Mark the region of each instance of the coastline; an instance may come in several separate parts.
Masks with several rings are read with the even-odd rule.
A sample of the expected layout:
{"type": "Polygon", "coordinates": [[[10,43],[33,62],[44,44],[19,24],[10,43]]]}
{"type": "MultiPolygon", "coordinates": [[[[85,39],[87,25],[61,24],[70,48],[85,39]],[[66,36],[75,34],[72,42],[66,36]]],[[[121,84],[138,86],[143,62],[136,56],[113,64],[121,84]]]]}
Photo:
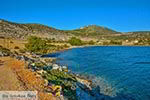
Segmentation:
{"type": "MultiPolygon", "coordinates": [[[[71,74],[67,74],[72,76],[77,78],[75,78],[75,79],[77,83],[78,88],[76,89],[83,89],[81,90],[76,91],[78,92],[87,93],[87,95],[91,95],[92,91],[96,91],[96,94],[98,94],[98,99],[99,97],[100,96],[104,96],[98,92],[100,90],[94,90],[92,89],[97,89],[100,87],[95,87],[93,88],[91,84],[92,84],[92,80],[89,79],[85,76],[81,77],[82,75],[78,75],[73,73],[69,73],[71,74]]],[[[48,73],[48,75],[49,75],[48,71],[50,70],[43,70],[43,69],[45,65],[43,67],[43,65],[38,68],[39,67],[36,67],[36,71],[33,67],[35,67],[35,66],[31,64],[33,64],[40,58],[31,58],[35,60],[36,61],[29,64],[30,63],[29,62],[31,61],[26,60],[26,57],[30,60],[30,58],[30,57],[25,55],[17,55],[13,58],[20,60],[18,61],[23,61],[27,63],[28,63],[28,65],[26,65],[30,68],[27,68],[27,72],[29,72],[29,74],[34,73],[36,73],[36,76],[33,75],[33,77],[39,77],[43,78],[42,75],[44,73],[48,73]],[[17,58],[20,57],[19,59],[17,58]]],[[[20,74],[20,72],[16,72],[14,73],[19,73],[19,77],[21,77],[21,80],[19,80],[25,84],[29,85],[29,87],[27,88],[32,88],[33,85],[30,87],[31,83],[32,84],[33,80],[28,80],[28,77],[25,77],[25,80],[23,74],[24,73],[26,72],[22,71],[20,74]],[[27,84],[26,81],[32,82],[29,84],[27,84]]],[[[60,52],[62,51],[71,49],[76,48],[93,47],[97,46],[102,47],[101,45],[88,45],[84,46],[73,46],[69,48],[59,51],[53,52],[55,53],[60,52]]],[[[43,87],[43,91],[47,90],[49,91],[48,87],[52,88],[53,87],[55,88],[58,87],[66,89],[64,87],[60,87],[62,86],[57,84],[53,86],[50,86],[48,84],[49,82],[45,85],[44,86],[45,82],[42,83],[43,87]],[[45,87],[46,85],[46,89],[45,87]]],[[[58,73],[63,73],[61,74],[65,73],[63,72],[61,67],[64,67],[62,66],[61,66],[55,63],[51,63],[52,69],[59,70],[58,73]]],[[[47,92],[49,94],[45,94],[48,96],[57,97],[55,98],[62,96],[61,94],[62,90],[59,91],[54,94],[51,93],[51,89],[50,92],[47,92]]],[[[40,62],[42,62],[44,61],[40,59],[40,62]]],[[[114,45],[118,47],[120,45],[114,45]]],[[[48,76],[46,80],[50,78],[48,76]]],[[[25,66],[24,64],[24,68],[22,70],[24,70],[25,66]]],[[[115,46],[113,45],[112,45],[113,47],[115,46]]],[[[20,67],[20,66],[21,65],[17,66],[20,67]]],[[[14,68],[15,70],[17,69],[15,68],[14,68]]],[[[56,89],[52,90],[54,91],[56,89]]],[[[137,46],[132,46],[135,47],[137,46]]],[[[39,82],[41,81],[40,79],[39,82]]],[[[73,91],[75,92],[74,89],[73,91]]],[[[45,99],[40,99],[43,100],[45,99]]],[[[106,45],[105,47],[107,47],[106,45]]],[[[45,61],[44,63],[46,63],[45,61]]],[[[62,81],[64,81],[63,79],[62,81]]]]}
{"type": "MultiPolygon", "coordinates": [[[[97,46],[97,45],[95,45],[94,46],[92,45],[92,46],[74,46],[69,48],[69,49],[66,50],[73,49],[74,48],[94,47],[97,46],[97,47],[110,47],[110,46],[97,46]]],[[[150,47],[150,46],[123,46],[121,45],[121,46],[120,45],[116,45],[114,46],[114,45],[111,45],[112,47],[115,47],[116,46],[116,47],[150,47]]],[[[119,96],[123,96],[123,94],[118,94],[119,96]]],[[[116,91],[119,92],[119,91],[116,91]]],[[[130,97],[129,98],[130,98],[130,97]]],[[[131,97],[132,98],[132,97],[131,97]]],[[[111,100],[111,99],[110,99],[111,100]]],[[[119,100],[119,99],[118,99],[119,100]]],[[[127,99],[128,100],[128,99],[127,99]]],[[[130,100],[130,99],[129,100],[130,100]]]]}
{"type": "MultiPolygon", "coordinates": [[[[60,50],[50,53],[47,53],[50,54],[57,53],[61,52],[72,49],[76,48],[80,48],[91,47],[150,47],[150,45],[84,45],[82,46],[71,46],[67,48],[60,50]]],[[[46,55],[47,55],[48,54],[46,54],[46,55]]]]}

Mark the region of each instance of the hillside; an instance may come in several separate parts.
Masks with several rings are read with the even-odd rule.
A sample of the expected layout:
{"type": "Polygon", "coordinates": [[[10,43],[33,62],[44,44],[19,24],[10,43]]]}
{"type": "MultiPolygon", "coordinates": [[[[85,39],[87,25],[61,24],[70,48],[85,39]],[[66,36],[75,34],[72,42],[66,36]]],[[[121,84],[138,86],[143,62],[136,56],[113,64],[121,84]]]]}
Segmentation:
{"type": "Polygon", "coordinates": [[[90,25],[73,30],[61,30],[50,27],[45,25],[39,24],[22,24],[11,22],[4,20],[0,20],[0,37],[5,37],[21,39],[25,39],[29,36],[32,35],[44,38],[48,38],[53,39],[60,41],[66,41],[71,37],[75,37],[79,38],[84,41],[87,41],[94,40],[95,42],[98,41],[98,43],[102,44],[102,45],[106,43],[107,44],[112,41],[116,43],[116,41],[121,43],[121,42],[126,45],[127,44],[133,45],[135,41],[140,41],[140,45],[146,44],[147,45],[150,40],[150,31],[141,31],[122,33],[123,32],[118,32],[109,28],[95,25],[90,25]]]}
{"type": "Polygon", "coordinates": [[[75,35],[84,36],[99,36],[99,35],[103,36],[108,35],[106,36],[113,35],[122,34],[119,32],[117,32],[113,30],[106,27],[103,27],[95,25],[89,25],[87,26],[79,28],[81,29],[77,29],[69,31],[67,31],[75,35]]]}
{"type": "Polygon", "coordinates": [[[104,35],[108,36],[111,35],[120,34],[120,32],[117,32],[113,30],[107,28],[94,25],[90,25],[79,29],[67,31],[56,29],[45,25],[37,24],[22,24],[11,22],[4,20],[0,20],[0,36],[8,37],[19,38],[25,38],[26,36],[33,35],[37,35],[43,37],[43,36],[51,38],[62,38],[60,39],[64,38],[64,39],[70,36],[74,36],[89,37],[100,36],[98,35],[102,36],[106,36],[104,35]]]}
{"type": "Polygon", "coordinates": [[[65,32],[54,28],[39,24],[20,24],[16,23],[3,20],[0,20],[0,36],[3,37],[21,38],[23,38],[21,39],[25,38],[30,35],[36,35],[42,37],[56,38],[60,39],[58,38],[62,38],[69,35],[70,34],[66,33],[65,32]]]}

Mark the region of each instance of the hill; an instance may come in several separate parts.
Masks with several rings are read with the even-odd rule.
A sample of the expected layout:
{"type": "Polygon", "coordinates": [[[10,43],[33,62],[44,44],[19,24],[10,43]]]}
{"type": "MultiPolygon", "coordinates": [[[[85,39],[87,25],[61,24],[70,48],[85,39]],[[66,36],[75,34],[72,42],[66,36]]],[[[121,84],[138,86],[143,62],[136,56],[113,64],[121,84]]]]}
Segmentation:
{"type": "Polygon", "coordinates": [[[69,35],[69,34],[63,31],[44,25],[40,24],[22,24],[11,22],[4,20],[0,20],[0,36],[3,37],[17,38],[21,38],[21,39],[25,38],[30,35],[34,35],[42,37],[59,38],[57,39],[62,38],[69,35]]]}
{"type": "Polygon", "coordinates": [[[4,20],[0,20],[0,36],[8,37],[19,38],[25,38],[26,36],[33,35],[37,35],[42,37],[59,38],[66,38],[70,36],[74,36],[89,37],[93,37],[97,36],[96,37],[100,35],[103,36],[107,35],[107,36],[111,35],[120,34],[120,32],[117,32],[108,28],[104,27],[102,27],[94,25],[90,25],[79,29],[66,31],[53,28],[45,25],[39,24],[22,24],[11,22],[4,20]]]}
{"type": "Polygon", "coordinates": [[[55,28],[40,24],[23,24],[11,22],[4,20],[1,19],[0,22],[0,37],[5,37],[21,39],[25,39],[29,36],[32,35],[44,38],[48,38],[53,39],[60,41],[65,41],[69,39],[71,37],[76,37],[82,39],[80,40],[88,41],[92,40],[101,42],[101,44],[104,44],[104,42],[109,42],[114,41],[111,43],[117,42],[115,41],[119,42],[118,41],[126,44],[126,41],[129,41],[129,43],[134,44],[134,41],[142,41],[142,43],[139,43],[142,45],[146,43],[147,44],[150,40],[150,31],[143,31],[129,32],[125,33],[114,31],[116,30],[108,29],[110,28],[94,25],[90,25],[82,27],[78,29],[72,30],[63,30],[55,29],[55,28]]]}
{"type": "Polygon", "coordinates": [[[81,29],[77,29],[69,31],[67,31],[75,35],[84,36],[98,36],[100,35],[103,36],[101,35],[106,36],[104,35],[110,36],[108,35],[122,34],[119,32],[117,32],[113,30],[106,27],[103,27],[95,25],[89,25],[87,26],[79,28],[81,29]]]}

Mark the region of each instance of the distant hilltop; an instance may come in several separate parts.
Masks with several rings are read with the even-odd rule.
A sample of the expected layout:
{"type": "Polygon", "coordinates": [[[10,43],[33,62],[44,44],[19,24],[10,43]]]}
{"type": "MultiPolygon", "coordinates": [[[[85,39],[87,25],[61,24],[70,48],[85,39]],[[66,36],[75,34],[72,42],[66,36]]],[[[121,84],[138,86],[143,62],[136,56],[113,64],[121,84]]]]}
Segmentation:
{"type": "Polygon", "coordinates": [[[95,41],[109,41],[113,40],[128,41],[134,41],[132,40],[141,41],[145,41],[150,39],[150,31],[144,31],[128,32],[124,33],[115,31],[115,30],[110,29],[106,27],[95,25],[89,25],[82,27],[78,29],[70,30],[63,30],[55,29],[55,28],[40,24],[24,24],[16,23],[8,21],[1,19],[0,20],[0,37],[16,38],[21,39],[26,39],[28,36],[33,35],[45,38],[53,38],[57,40],[63,40],[63,41],[67,40],[71,37],[77,37],[83,40],[91,40],[91,39],[95,41]]]}

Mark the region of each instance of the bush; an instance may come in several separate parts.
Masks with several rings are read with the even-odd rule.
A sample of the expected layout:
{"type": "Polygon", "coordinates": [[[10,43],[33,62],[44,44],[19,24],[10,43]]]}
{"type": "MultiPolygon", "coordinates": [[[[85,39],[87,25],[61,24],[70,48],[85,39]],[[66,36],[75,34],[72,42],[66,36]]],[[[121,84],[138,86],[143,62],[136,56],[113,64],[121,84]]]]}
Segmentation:
{"type": "Polygon", "coordinates": [[[28,43],[26,44],[25,45],[26,49],[31,52],[40,53],[46,53],[47,51],[47,46],[46,41],[38,37],[34,36],[30,36],[28,39],[28,43]]]}
{"type": "Polygon", "coordinates": [[[104,40],[103,45],[109,45],[111,44],[107,41],[105,41],[104,40]]]}
{"type": "Polygon", "coordinates": [[[24,49],[19,49],[20,54],[21,53],[25,53],[27,51],[24,49]]]}
{"type": "Polygon", "coordinates": [[[83,44],[81,40],[75,37],[73,37],[68,41],[71,45],[75,46],[79,46],[83,44]]]}
{"type": "Polygon", "coordinates": [[[14,49],[19,49],[19,47],[17,46],[15,46],[14,49]]]}
{"type": "Polygon", "coordinates": [[[45,73],[41,76],[44,76],[42,77],[46,79],[51,83],[57,85],[61,85],[63,87],[62,91],[63,89],[64,96],[69,97],[67,98],[71,98],[68,100],[77,100],[75,99],[76,95],[76,91],[71,89],[71,87],[73,87],[75,85],[76,79],[75,77],[69,74],[64,72],[65,71],[53,70],[48,70],[47,72],[49,73],[45,73]]]}
{"type": "Polygon", "coordinates": [[[120,41],[115,40],[111,40],[110,43],[110,45],[122,45],[122,42],[120,41]]]}
{"type": "Polygon", "coordinates": [[[92,40],[90,40],[89,43],[90,45],[94,45],[96,43],[92,40]]]}
{"type": "MultiPolygon", "coordinates": [[[[12,52],[8,49],[1,46],[0,47],[0,52],[1,52],[3,56],[8,56],[12,54],[12,52]]],[[[0,54],[0,56],[1,56],[1,55],[0,54]]]]}
{"type": "Polygon", "coordinates": [[[46,66],[46,64],[42,62],[36,62],[35,65],[37,67],[42,67],[46,66]]]}

